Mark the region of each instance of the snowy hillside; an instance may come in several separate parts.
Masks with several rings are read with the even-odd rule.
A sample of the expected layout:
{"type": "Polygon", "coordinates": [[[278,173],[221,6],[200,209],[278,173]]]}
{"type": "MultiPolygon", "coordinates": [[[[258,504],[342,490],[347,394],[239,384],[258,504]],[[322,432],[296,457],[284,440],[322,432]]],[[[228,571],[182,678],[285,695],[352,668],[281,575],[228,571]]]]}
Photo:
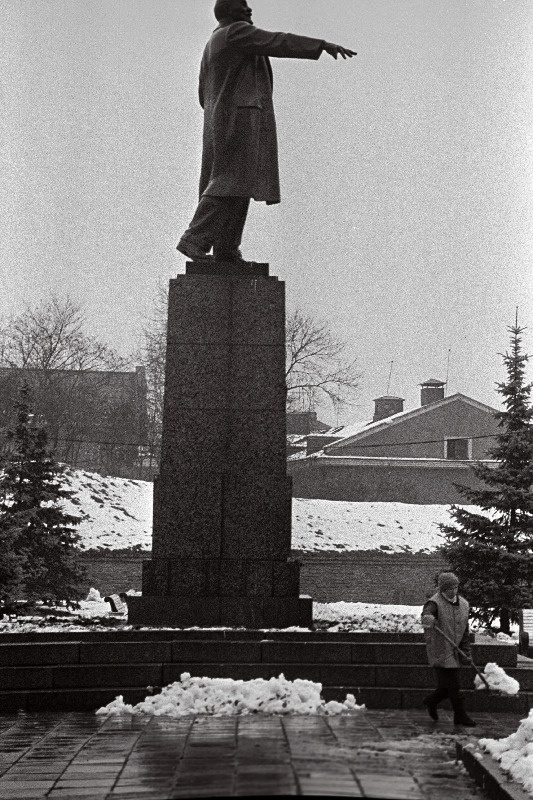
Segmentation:
{"type": "Polygon", "coordinates": [[[137,546],[147,550],[151,549],[152,513],[152,500],[153,484],[148,482],[111,477],[103,477],[98,474],[81,471],[69,470],[65,472],[66,487],[74,493],[72,498],[63,505],[67,511],[83,518],[77,529],[82,538],[80,544],[81,549],[103,548],[108,550],[131,548],[137,546]]]}
{"type": "MultiPolygon", "coordinates": [[[[309,499],[293,499],[292,548],[305,551],[332,550],[337,552],[359,550],[381,550],[385,552],[433,552],[441,540],[438,523],[449,522],[448,506],[334,501],[309,499]]],[[[72,500],[65,504],[68,511],[84,517],[78,529],[82,537],[81,548],[86,549],[98,548],[110,550],[137,547],[148,551],[151,547],[152,505],[153,486],[150,482],[106,477],[82,471],[68,471],[65,478],[74,494],[72,500]]]]}
{"type": "Polygon", "coordinates": [[[352,502],[294,498],[292,508],[292,548],[302,550],[335,550],[339,551],[368,550],[381,550],[385,552],[428,553],[433,551],[443,542],[438,524],[450,522],[449,505],[425,505],[379,502],[352,502]]]}

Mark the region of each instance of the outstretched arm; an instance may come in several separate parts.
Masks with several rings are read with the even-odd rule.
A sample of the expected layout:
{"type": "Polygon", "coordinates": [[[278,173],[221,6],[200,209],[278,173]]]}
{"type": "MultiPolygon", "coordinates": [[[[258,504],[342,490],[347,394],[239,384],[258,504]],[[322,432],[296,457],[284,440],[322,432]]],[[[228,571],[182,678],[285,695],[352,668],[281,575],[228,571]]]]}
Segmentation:
{"type": "Polygon", "coordinates": [[[226,43],[231,47],[244,53],[252,55],[287,58],[300,58],[317,60],[320,56],[326,43],[322,40],[286,33],[265,31],[245,22],[235,22],[225,28],[226,43]]]}
{"type": "Polygon", "coordinates": [[[257,55],[277,57],[318,59],[322,52],[326,52],[337,60],[339,54],[344,59],[353,57],[357,52],[326,41],[288,33],[282,33],[265,31],[245,22],[237,22],[226,27],[226,38],[227,44],[246,53],[257,55]]]}
{"type": "Polygon", "coordinates": [[[328,42],[324,42],[322,49],[330,55],[337,60],[339,54],[343,59],[350,58],[357,54],[356,52],[338,45],[333,44],[328,42]]]}

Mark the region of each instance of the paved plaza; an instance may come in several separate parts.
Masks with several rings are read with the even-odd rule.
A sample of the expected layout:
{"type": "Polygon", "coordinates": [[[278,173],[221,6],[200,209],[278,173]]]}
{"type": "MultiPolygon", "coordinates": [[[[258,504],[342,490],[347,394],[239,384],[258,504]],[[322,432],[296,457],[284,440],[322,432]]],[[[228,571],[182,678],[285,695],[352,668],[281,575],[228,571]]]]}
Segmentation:
{"type": "Polygon", "coordinates": [[[471,735],[502,737],[517,729],[520,716],[508,714],[477,714],[477,729],[454,729],[450,712],[441,711],[439,723],[431,722],[424,711],[371,710],[351,716],[256,716],[222,717],[200,716],[184,718],[126,716],[105,718],[86,713],[37,713],[0,717],[0,799],[77,798],[136,800],[163,800],[194,797],[268,795],[328,795],[403,800],[472,800],[486,797],[455,759],[455,740],[467,741],[471,735]]]}

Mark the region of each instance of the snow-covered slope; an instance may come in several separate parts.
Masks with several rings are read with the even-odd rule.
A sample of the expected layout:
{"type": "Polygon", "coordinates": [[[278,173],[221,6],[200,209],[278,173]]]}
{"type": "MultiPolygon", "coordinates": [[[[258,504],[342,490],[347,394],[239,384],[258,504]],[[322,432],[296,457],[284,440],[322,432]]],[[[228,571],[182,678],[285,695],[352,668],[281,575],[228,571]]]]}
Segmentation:
{"type": "MultiPolygon", "coordinates": [[[[292,548],[305,551],[328,551],[381,550],[385,552],[432,552],[442,542],[438,524],[448,522],[450,518],[447,505],[420,505],[396,503],[349,502],[311,499],[293,499],[292,548]]],[[[74,493],[73,499],[65,504],[68,511],[84,517],[78,529],[82,538],[80,546],[83,550],[96,548],[111,550],[136,547],[146,550],[151,549],[152,509],[153,486],[150,482],[106,477],[82,471],[67,471],[66,476],[67,485],[74,493]]]]}
{"type": "Polygon", "coordinates": [[[438,524],[450,522],[449,505],[425,505],[379,502],[352,502],[294,498],[293,503],[292,548],[302,550],[382,550],[386,552],[432,552],[443,542],[438,524]]]}
{"type": "Polygon", "coordinates": [[[81,536],[80,549],[102,548],[111,550],[128,548],[139,546],[143,549],[151,550],[152,518],[152,500],[153,484],[143,481],[112,477],[103,477],[99,474],[82,471],[67,470],[65,474],[65,484],[74,494],[64,505],[67,511],[83,518],[76,530],[81,536]]]}

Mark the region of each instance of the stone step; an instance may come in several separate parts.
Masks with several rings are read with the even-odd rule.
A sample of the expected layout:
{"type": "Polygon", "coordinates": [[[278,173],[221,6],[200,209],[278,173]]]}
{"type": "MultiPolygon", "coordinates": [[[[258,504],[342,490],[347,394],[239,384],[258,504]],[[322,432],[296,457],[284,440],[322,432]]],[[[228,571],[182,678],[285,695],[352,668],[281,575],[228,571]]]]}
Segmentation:
{"type": "MultiPolygon", "coordinates": [[[[81,688],[94,688],[125,685],[138,687],[155,686],[160,687],[179,680],[182,673],[187,672],[194,676],[214,678],[232,678],[237,680],[268,679],[283,674],[289,680],[300,678],[320,683],[325,687],[348,684],[363,687],[379,686],[408,689],[413,688],[426,690],[434,686],[435,678],[432,668],[427,665],[415,664],[398,665],[380,664],[268,663],[208,663],[207,662],[152,663],[106,663],[38,666],[18,666],[0,667],[0,690],[41,690],[81,688]]],[[[533,669],[508,668],[507,673],[518,680],[522,691],[533,691],[533,669]]],[[[476,674],[473,668],[463,668],[460,673],[461,685],[464,689],[472,688],[476,674]]]]}
{"type": "MultiPolygon", "coordinates": [[[[118,695],[122,695],[126,703],[135,704],[143,700],[150,693],[147,688],[120,684],[116,686],[91,688],[39,689],[0,691],[1,714],[12,714],[21,711],[31,712],[50,711],[94,711],[115,699],[118,695]]],[[[428,694],[428,689],[382,686],[357,686],[347,685],[328,686],[323,688],[322,695],[326,701],[335,700],[343,702],[347,694],[353,694],[359,704],[363,703],[370,709],[423,709],[422,700],[428,694]]],[[[483,690],[465,689],[463,693],[466,710],[493,713],[501,712],[522,714],[526,715],[533,702],[533,692],[520,692],[517,696],[507,697],[483,690]]],[[[446,700],[442,705],[443,709],[449,708],[449,704],[446,700]]],[[[154,693],[160,690],[154,687],[154,693]]]]}
{"type": "MultiPolygon", "coordinates": [[[[347,685],[324,687],[321,695],[327,700],[343,701],[348,693],[353,694],[359,704],[363,703],[370,709],[386,708],[413,709],[425,710],[422,701],[428,693],[427,689],[419,689],[399,687],[395,688],[385,686],[367,687],[355,687],[347,685]]],[[[529,710],[533,705],[533,692],[520,692],[515,696],[506,696],[485,690],[463,689],[462,693],[466,710],[474,712],[527,714],[529,710]]],[[[443,701],[442,708],[450,710],[451,706],[448,701],[443,701]]]]}
{"type": "MultiPolygon", "coordinates": [[[[223,677],[244,680],[278,677],[282,672],[288,680],[305,679],[321,683],[325,699],[344,700],[347,693],[353,693],[359,703],[364,703],[370,708],[420,708],[423,697],[436,685],[433,671],[428,665],[410,664],[406,665],[306,663],[200,663],[196,662],[152,663],[102,663],[63,665],[2,667],[0,671],[0,714],[14,713],[20,710],[32,711],[51,710],[93,710],[108,703],[118,695],[123,695],[126,702],[137,703],[152,691],[157,692],[164,686],[178,680],[184,671],[198,677],[223,677]]],[[[461,681],[468,708],[479,710],[526,713],[533,702],[533,668],[509,668],[507,672],[520,681],[521,691],[518,697],[502,697],[486,691],[473,690],[475,670],[466,668],[461,671],[461,681]]]]}
{"type": "Polygon", "coordinates": [[[93,712],[112,701],[119,695],[123,695],[125,702],[135,704],[144,700],[148,693],[147,688],[117,686],[108,688],[84,688],[70,689],[11,691],[0,691],[0,714],[6,715],[24,711],[30,713],[48,711],[84,711],[93,712]]]}
{"type": "MultiPolygon", "coordinates": [[[[267,639],[276,641],[315,642],[319,641],[330,642],[347,642],[424,643],[423,633],[353,632],[344,631],[328,633],[322,630],[311,631],[269,630],[219,629],[139,629],[122,630],[111,626],[109,630],[99,631],[70,631],[14,633],[0,633],[0,643],[16,643],[62,641],[148,641],[181,641],[198,640],[251,641],[267,639]]],[[[472,634],[471,641],[475,640],[472,634]]]]}
{"type": "MultiPolygon", "coordinates": [[[[179,679],[183,672],[202,677],[225,677],[244,680],[275,677],[282,673],[290,680],[301,678],[321,683],[328,694],[340,687],[354,694],[370,707],[417,707],[421,698],[434,684],[433,670],[427,665],[426,649],[422,641],[376,641],[338,638],[334,635],[303,640],[272,637],[237,639],[211,638],[202,638],[176,637],[176,631],[168,631],[170,639],[155,630],[156,638],[118,639],[113,633],[94,640],[84,637],[63,638],[58,641],[0,641],[0,713],[10,713],[21,708],[28,710],[55,709],[95,709],[122,693],[129,702],[138,702],[146,696],[148,685],[156,690],[179,679]]],[[[508,709],[513,702],[528,710],[529,691],[533,692],[533,663],[522,659],[517,668],[517,647],[491,644],[473,644],[474,661],[479,668],[489,661],[498,663],[520,681],[522,692],[519,699],[506,699],[503,708],[508,709]]],[[[475,675],[474,669],[463,669],[460,676],[465,690],[471,689],[475,675]]]]}
{"type": "MultiPolygon", "coordinates": [[[[271,639],[236,641],[212,640],[163,640],[119,641],[109,639],[98,641],[76,640],[48,642],[0,643],[0,666],[42,666],[88,664],[163,663],[218,663],[235,664],[242,663],[309,664],[316,663],[339,664],[361,664],[428,665],[424,643],[327,641],[282,641],[271,639]]],[[[517,647],[474,643],[472,650],[474,661],[479,667],[494,661],[504,667],[517,667],[517,647]]]]}

